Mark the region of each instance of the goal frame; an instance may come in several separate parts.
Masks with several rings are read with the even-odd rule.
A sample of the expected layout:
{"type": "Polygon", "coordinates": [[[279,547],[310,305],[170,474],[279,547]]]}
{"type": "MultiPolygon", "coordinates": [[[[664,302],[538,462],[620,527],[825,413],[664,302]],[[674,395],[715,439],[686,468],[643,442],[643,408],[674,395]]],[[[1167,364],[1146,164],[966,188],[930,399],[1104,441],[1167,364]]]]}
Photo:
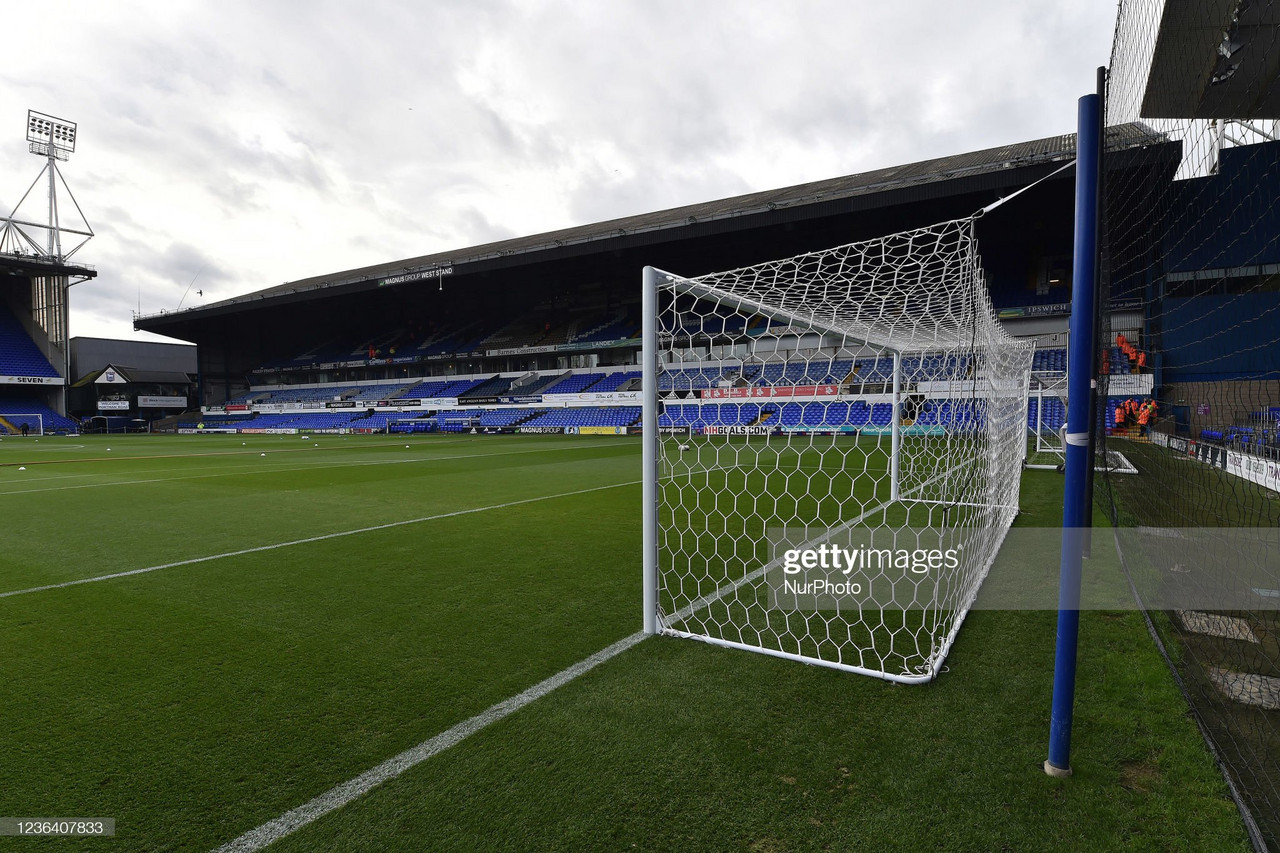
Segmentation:
{"type": "MultiPolygon", "coordinates": [[[[797,314],[782,305],[768,304],[707,285],[700,281],[646,266],[642,274],[642,403],[643,423],[642,454],[642,505],[643,631],[647,634],[662,633],[826,667],[900,683],[926,683],[936,677],[1002,544],[1009,525],[998,531],[994,545],[975,573],[978,579],[969,592],[952,604],[955,614],[950,626],[935,636],[935,646],[926,667],[901,673],[736,641],[729,638],[682,631],[665,623],[660,606],[663,585],[661,559],[661,483],[662,443],[659,422],[663,397],[660,387],[659,290],[670,289],[680,295],[704,297],[739,314],[766,317],[801,326],[818,333],[839,335],[843,340],[891,356],[890,413],[886,431],[889,441],[888,504],[920,504],[981,507],[1017,514],[1017,488],[1015,482],[1011,508],[1004,499],[985,504],[955,503],[930,494],[904,493],[902,461],[904,425],[903,399],[906,388],[904,357],[968,343],[958,330],[938,335],[924,347],[894,338],[892,329],[879,329],[875,324],[862,326],[859,333],[816,316],[797,314]]],[[[726,578],[714,589],[670,616],[679,621],[691,611],[695,613],[747,584],[753,584],[780,560],[776,559],[738,579],[726,578]]],[[[1016,379],[1017,391],[1022,398],[1019,413],[1025,430],[1027,397],[1031,366],[1029,350],[1026,367],[1016,379]]],[[[833,528],[831,533],[850,527],[862,519],[856,519],[833,528]]],[[[1014,458],[1022,461],[1026,439],[1014,458]]]]}
{"type": "Polygon", "coordinates": [[[0,415],[2,417],[11,424],[14,431],[13,435],[21,436],[21,424],[25,421],[35,420],[36,424],[33,428],[28,431],[30,435],[44,436],[46,434],[44,430],[44,415],[40,413],[16,413],[0,415]]]}

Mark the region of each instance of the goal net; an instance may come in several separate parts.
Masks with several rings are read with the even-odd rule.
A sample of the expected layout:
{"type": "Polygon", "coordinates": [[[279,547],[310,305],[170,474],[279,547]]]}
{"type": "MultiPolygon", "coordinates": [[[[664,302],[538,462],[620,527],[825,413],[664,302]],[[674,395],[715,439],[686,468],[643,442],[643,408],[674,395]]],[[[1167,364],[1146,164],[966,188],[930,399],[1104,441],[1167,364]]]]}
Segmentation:
{"type": "Polygon", "coordinates": [[[937,673],[1016,512],[1026,440],[1027,397],[1032,345],[1009,338],[995,319],[984,282],[970,218],[693,279],[646,269],[646,590],[646,629],[906,682],[928,681],[937,673]]]}

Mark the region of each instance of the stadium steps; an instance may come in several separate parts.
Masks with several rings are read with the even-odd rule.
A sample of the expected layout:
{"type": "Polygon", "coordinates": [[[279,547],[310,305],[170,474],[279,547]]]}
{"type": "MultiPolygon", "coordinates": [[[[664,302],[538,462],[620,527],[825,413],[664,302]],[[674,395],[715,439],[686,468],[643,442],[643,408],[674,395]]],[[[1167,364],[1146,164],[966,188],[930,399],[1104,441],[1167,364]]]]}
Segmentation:
{"type": "Polygon", "coordinates": [[[1210,681],[1226,697],[1239,703],[1269,710],[1280,710],[1280,678],[1250,673],[1242,673],[1220,667],[1208,667],[1206,673],[1210,681]]]}
{"type": "Polygon", "coordinates": [[[459,403],[476,398],[491,397],[503,394],[509,390],[511,379],[502,377],[500,374],[496,374],[458,395],[459,403]]]}
{"type": "Polygon", "coordinates": [[[509,426],[519,426],[545,413],[546,410],[539,409],[533,410],[517,420],[510,423],[509,426]]]}
{"type": "Polygon", "coordinates": [[[534,395],[542,393],[545,389],[550,387],[572,374],[572,371],[564,371],[539,374],[534,374],[532,379],[527,384],[512,384],[510,394],[523,395],[534,395]]]}
{"type": "Polygon", "coordinates": [[[151,431],[172,431],[176,429],[180,422],[189,421],[193,416],[190,414],[183,414],[170,416],[152,421],[151,426],[151,431]]]}
{"type": "Polygon", "coordinates": [[[1259,644],[1260,640],[1246,621],[1240,618],[1220,614],[1197,611],[1180,610],[1175,612],[1184,627],[1189,631],[1209,636],[1238,640],[1259,644]]]}

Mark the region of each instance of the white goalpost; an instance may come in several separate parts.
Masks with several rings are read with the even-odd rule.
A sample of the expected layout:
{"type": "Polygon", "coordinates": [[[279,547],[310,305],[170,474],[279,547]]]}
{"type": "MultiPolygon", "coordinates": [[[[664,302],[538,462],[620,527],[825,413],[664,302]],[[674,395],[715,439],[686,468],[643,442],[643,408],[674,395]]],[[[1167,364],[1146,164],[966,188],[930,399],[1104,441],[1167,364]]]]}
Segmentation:
{"type": "Polygon", "coordinates": [[[1065,372],[1058,375],[1032,374],[1029,404],[1028,430],[1031,434],[1027,467],[1038,469],[1060,469],[1065,459],[1065,447],[1063,437],[1063,429],[1065,422],[1067,386],[1065,372]]]}
{"type": "Polygon", "coordinates": [[[644,279],[644,629],[910,683],[935,677],[1017,511],[1020,473],[1024,458],[1031,345],[1008,337],[995,318],[982,276],[970,218],[736,270],[690,278],[646,268],[644,279]]]}

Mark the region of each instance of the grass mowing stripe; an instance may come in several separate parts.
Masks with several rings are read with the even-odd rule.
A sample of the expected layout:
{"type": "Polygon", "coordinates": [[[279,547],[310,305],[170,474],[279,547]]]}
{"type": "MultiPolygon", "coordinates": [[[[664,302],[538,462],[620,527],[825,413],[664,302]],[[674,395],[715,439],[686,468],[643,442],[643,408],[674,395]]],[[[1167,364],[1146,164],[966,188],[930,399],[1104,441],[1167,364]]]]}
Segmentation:
{"type": "Polygon", "coordinates": [[[320,817],[353,801],[384,782],[399,776],[409,769],[456,744],[493,723],[502,719],[642,641],[647,636],[642,632],[636,632],[579,662],[433,737],[265,824],[217,848],[213,853],[253,853],[313,822],[320,817]]]}
{"type": "MultiPolygon", "coordinates": [[[[214,451],[203,453],[162,454],[97,456],[91,457],[72,457],[50,460],[0,462],[0,467],[13,467],[19,465],[52,465],[99,462],[145,461],[163,459],[181,459],[252,455],[261,450],[262,444],[250,450],[214,451]]],[[[325,448],[332,450],[355,448],[359,449],[395,446],[398,442],[388,442],[353,445],[346,448],[336,445],[325,448]]],[[[273,453],[293,453],[304,452],[314,449],[299,447],[273,447],[273,453]]],[[[67,448],[48,448],[52,453],[67,448]]],[[[73,445],[72,448],[85,448],[87,445],[73,445]]],[[[447,443],[464,443],[464,440],[455,440],[447,443]]]]}
{"type": "Polygon", "coordinates": [[[257,553],[426,522],[508,508],[541,501],[573,496],[638,484],[638,480],[522,499],[504,503],[466,509],[412,519],[402,520],[345,531],[340,531],[316,536],[172,562],[153,566],[0,593],[0,598],[4,598],[143,574],[171,568],[257,553]]]}
{"type": "Polygon", "coordinates": [[[137,485],[232,476],[243,476],[247,473],[271,474],[355,467],[370,467],[384,465],[424,463],[481,458],[491,458],[578,449],[585,447],[609,447],[626,446],[622,441],[613,443],[549,448],[543,448],[495,453],[486,453],[375,461],[339,462],[330,464],[280,468],[252,471],[238,470],[212,474],[200,474],[146,479],[56,486],[41,488],[0,491],[0,497],[45,492],[131,485],[137,485]]]}

